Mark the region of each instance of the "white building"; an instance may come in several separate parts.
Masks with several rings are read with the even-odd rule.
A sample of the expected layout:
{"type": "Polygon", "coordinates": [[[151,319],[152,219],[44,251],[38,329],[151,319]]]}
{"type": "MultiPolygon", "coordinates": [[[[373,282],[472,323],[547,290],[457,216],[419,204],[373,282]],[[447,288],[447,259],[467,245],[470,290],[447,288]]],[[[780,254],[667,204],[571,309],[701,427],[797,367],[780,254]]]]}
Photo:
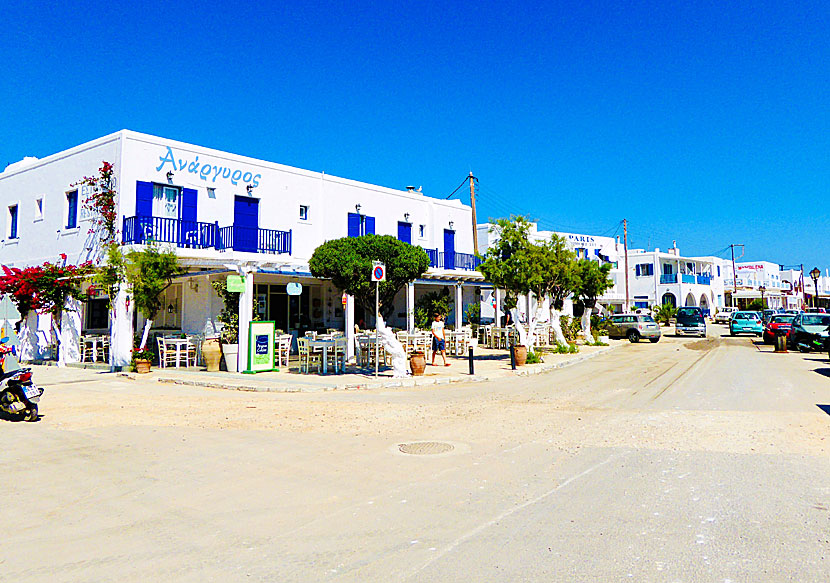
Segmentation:
{"type": "Polygon", "coordinates": [[[629,270],[629,291],[633,308],[644,308],[668,303],[674,306],[696,306],[702,308],[704,314],[713,313],[712,308],[722,304],[722,297],[718,286],[719,268],[715,258],[701,257],[685,257],[680,254],[680,250],[675,245],[665,252],[659,250],[649,251],[638,249],[629,250],[628,256],[629,270]]]}
{"type": "Polygon", "coordinates": [[[792,289],[789,281],[782,275],[779,264],[767,261],[745,262],[736,262],[734,269],[734,278],[731,260],[723,260],[722,266],[724,273],[724,289],[727,305],[732,305],[744,307],[755,299],[759,300],[763,299],[766,305],[771,309],[789,308],[793,303],[790,299],[796,297],[789,293],[792,289]]]}
{"type": "MultiPolygon", "coordinates": [[[[315,248],[327,240],[370,233],[388,234],[426,249],[433,265],[427,274],[400,293],[390,325],[412,328],[415,298],[436,286],[450,286],[457,305],[449,321],[461,320],[464,304],[478,301],[478,285],[482,280],[473,251],[471,208],[458,201],[431,198],[412,188],[396,189],[378,186],[149,135],[123,130],[39,160],[30,158],[9,166],[0,176],[0,263],[20,267],[56,260],[63,251],[72,264],[95,258],[99,251],[82,203],[88,193],[71,186],[85,176],[94,176],[104,160],[114,165],[120,238],[127,248],[141,248],[151,240],[174,249],[189,273],[165,292],[164,304],[169,308],[157,317],[156,327],[191,333],[214,333],[222,303],[209,283],[239,269],[250,273],[243,298],[251,307],[255,295],[262,318],[275,321],[277,328],[297,334],[309,329],[340,328],[352,335],[355,322],[375,320],[350,298],[343,299],[330,283],[311,277],[307,263],[315,248]],[[288,283],[302,283],[301,295],[287,295],[288,283]]],[[[109,326],[106,298],[95,298],[83,305],[75,332],[105,332],[109,326]]],[[[45,334],[38,341],[42,352],[49,340],[45,334]]],[[[140,328],[144,320],[136,315],[131,324],[140,328]]],[[[39,323],[40,330],[49,330],[49,324],[39,323]]],[[[70,350],[69,362],[78,355],[70,350]]]]}

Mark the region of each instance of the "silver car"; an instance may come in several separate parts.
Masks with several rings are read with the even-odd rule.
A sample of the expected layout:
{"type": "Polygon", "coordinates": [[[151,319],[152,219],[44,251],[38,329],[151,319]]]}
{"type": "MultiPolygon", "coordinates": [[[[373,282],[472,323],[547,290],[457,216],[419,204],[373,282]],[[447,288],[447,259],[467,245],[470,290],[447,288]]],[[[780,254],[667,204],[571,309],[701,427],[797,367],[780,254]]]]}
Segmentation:
{"type": "Polygon", "coordinates": [[[634,314],[621,314],[609,316],[608,324],[608,337],[627,338],[633,343],[639,342],[640,338],[647,338],[650,342],[655,343],[659,341],[661,336],[660,326],[654,320],[650,315],[634,314]]]}

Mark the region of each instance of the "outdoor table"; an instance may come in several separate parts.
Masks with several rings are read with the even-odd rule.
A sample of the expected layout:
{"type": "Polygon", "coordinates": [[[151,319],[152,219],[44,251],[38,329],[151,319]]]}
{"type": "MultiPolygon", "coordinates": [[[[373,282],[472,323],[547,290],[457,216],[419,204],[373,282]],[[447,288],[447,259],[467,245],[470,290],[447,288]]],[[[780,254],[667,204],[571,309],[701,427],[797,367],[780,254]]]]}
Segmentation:
{"type": "Polygon", "coordinates": [[[168,347],[175,347],[176,357],[176,367],[180,369],[181,363],[181,359],[182,353],[184,353],[185,359],[185,364],[188,365],[188,348],[189,340],[186,338],[165,338],[162,340],[165,345],[166,349],[171,349],[168,347]]]}
{"type": "MultiPolygon", "coordinates": [[[[329,348],[335,349],[335,339],[321,339],[309,339],[309,349],[313,349],[318,348],[322,349],[322,374],[327,374],[327,356],[329,348]]],[[[335,361],[335,373],[338,373],[338,368],[337,361],[335,361]]]]}

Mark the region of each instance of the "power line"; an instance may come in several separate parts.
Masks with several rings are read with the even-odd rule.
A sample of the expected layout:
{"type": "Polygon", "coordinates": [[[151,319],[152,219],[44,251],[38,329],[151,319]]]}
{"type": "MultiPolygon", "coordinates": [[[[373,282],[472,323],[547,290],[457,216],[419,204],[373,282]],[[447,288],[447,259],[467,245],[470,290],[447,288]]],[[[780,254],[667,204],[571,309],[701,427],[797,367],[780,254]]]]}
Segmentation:
{"type": "Polygon", "coordinates": [[[444,199],[447,200],[453,196],[461,187],[466,185],[468,182],[469,177],[465,177],[462,181],[460,185],[449,195],[444,199]]]}

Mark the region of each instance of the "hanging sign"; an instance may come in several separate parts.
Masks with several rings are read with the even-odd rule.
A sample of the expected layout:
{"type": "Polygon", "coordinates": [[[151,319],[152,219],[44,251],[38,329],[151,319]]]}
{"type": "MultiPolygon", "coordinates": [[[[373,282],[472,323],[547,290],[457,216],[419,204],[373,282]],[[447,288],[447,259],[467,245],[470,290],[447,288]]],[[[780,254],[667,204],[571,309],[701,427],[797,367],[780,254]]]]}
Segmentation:
{"type": "Polygon", "coordinates": [[[302,284],[295,282],[289,282],[286,287],[287,294],[290,296],[298,296],[302,294],[302,284]]]}
{"type": "Polygon", "coordinates": [[[376,282],[386,281],[386,270],[384,264],[380,262],[374,261],[373,264],[371,281],[376,282]]]}
{"type": "Polygon", "coordinates": [[[244,276],[236,275],[228,275],[226,281],[227,291],[237,293],[245,293],[245,280],[244,276]]]}
{"type": "Polygon", "coordinates": [[[256,321],[249,324],[248,361],[248,366],[246,372],[254,373],[274,370],[274,347],[275,325],[275,321],[256,321]]]}
{"type": "Polygon", "coordinates": [[[344,309],[347,304],[347,294],[344,292],[341,299],[344,309]]]}

